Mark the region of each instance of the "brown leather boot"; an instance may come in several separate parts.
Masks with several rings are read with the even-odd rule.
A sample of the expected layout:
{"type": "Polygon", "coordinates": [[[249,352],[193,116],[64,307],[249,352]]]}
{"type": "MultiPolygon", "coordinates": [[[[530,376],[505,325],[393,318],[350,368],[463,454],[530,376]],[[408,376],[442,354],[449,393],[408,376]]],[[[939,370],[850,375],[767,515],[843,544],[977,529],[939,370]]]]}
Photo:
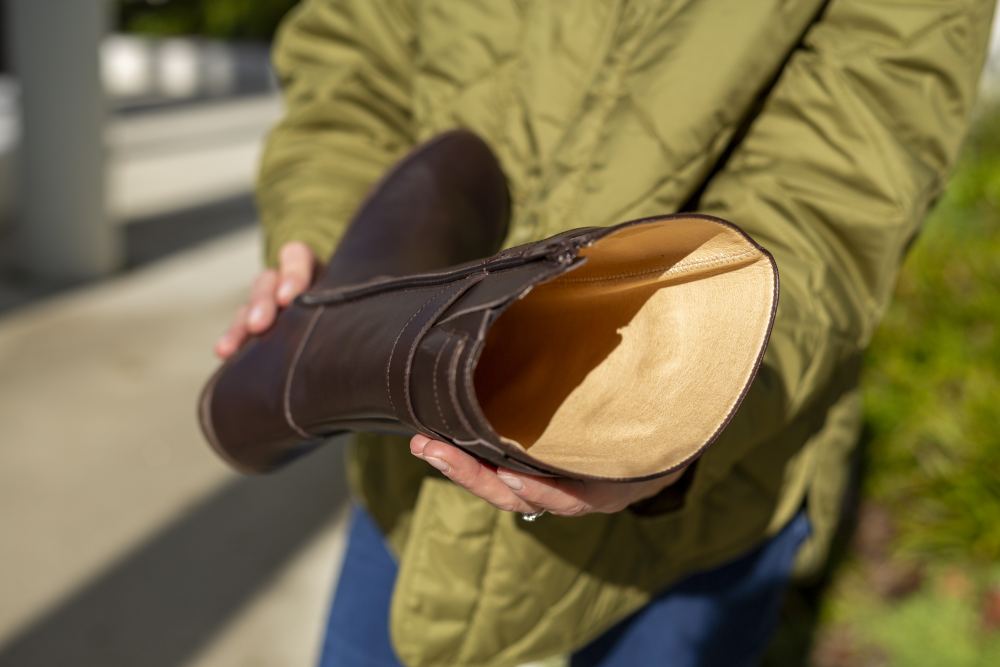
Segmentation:
{"type": "Polygon", "coordinates": [[[465,131],[444,134],[410,154],[377,188],[362,207],[316,285],[280,314],[272,330],[248,343],[213,375],[201,398],[200,417],[205,436],[225,459],[243,471],[268,471],[334,434],[352,430],[422,433],[451,442],[492,463],[519,471],[590,479],[635,480],[667,474],[693,461],[729,422],[756,373],[771,330],[778,294],[778,276],[772,256],[731,223],[697,213],[654,217],[603,228],[580,228],[459,265],[495,251],[504,236],[508,212],[504,175],[486,145],[465,131]]]}

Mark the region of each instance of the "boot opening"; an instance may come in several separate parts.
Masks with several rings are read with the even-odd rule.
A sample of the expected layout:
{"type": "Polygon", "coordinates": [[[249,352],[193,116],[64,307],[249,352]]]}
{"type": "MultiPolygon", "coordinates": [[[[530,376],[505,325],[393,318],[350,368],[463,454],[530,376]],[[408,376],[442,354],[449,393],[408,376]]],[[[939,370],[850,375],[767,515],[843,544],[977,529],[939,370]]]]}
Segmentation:
{"type": "Polygon", "coordinates": [[[538,286],[503,312],[489,330],[474,376],[475,389],[484,414],[501,437],[525,449],[538,460],[576,474],[614,478],[650,475],[672,468],[696,454],[717,432],[743,394],[767,335],[775,293],[774,275],[768,258],[736,230],[708,219],[692,217],[626,227],[582,250],[588,262],[553,281],[538,286]]]}

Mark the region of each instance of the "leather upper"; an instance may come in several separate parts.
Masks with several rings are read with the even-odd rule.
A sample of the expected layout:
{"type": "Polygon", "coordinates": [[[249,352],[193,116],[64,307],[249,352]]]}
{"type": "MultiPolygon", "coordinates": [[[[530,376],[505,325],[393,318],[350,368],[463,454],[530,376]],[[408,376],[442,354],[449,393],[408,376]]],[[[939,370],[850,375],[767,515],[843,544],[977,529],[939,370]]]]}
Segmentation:
{"type": "MultiPolygon", "coordinates": [[[[435,269],[495,253],[507,231],[510,204],[504,175],[488,145],[471,132],[455,131],[442,134],[415,150],[384,175],[355,214],[334,257],[324,267],[313,284],[316,293],[377,278],[435,269]]],[[[309,450],[316,443],[310,423],[324,420],[311,414],[318,408],[310,406],[297,418],[291,410],[293,369],[299,369],[305,341],[321,323],[322,341],[310,348],[312,357],[333,346],[329,359],[357,360],[357,346],[375,346],[380,336],[395,324],[392,311],[375,302],[349,327],[348,311],[335,326],[347,334],[332,340],[321,310],[296,303],[281,312],[272,329],[250,340],[215,373],[204,389],[199,403],[199,419],[206,437],[219,454],[241,471],[265,471],[309,450]]],[[[367,393],[373,386],[360,364],[344,363],[342,370],[317,365],[309,358],[299,384],[326,395],[332,382],[339,388],[335,411],[371,411],[377,401],[367,393]],[[337,376],[309,380],[325,370],[341,370],[337,376]]]]}

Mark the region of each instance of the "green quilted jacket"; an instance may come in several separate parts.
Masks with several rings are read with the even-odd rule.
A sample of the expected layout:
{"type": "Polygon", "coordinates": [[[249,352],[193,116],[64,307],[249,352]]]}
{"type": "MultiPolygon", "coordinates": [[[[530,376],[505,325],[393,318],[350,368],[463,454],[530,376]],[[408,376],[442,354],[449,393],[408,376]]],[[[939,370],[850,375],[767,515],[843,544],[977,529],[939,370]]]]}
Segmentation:
{"type": "Polygon", "coordinates": [[[596,637],[681,576],[724,563],[775,533],[805,505],[814,528],[796,563],[800,575],[816,571],[827,552],[839,513],[859,424],[859,360],[890,298],[899,264],[929,207],[941,193],[966,127],[991,25],[992,0],[536,0],[307,0],[286,19],[275,47],[275,62],[285,90],[286,115],[269,136],[259,178],[259,203],[269,263],[283,242],[302,239],[326,258],[367,189],[413,144],[449,128],[468,127],[491,142],[509,179],[514,204],[509,246],[567,230],[686,209],[733,219],[773,253],[780,269],[782,293],[773,335],[758,378],[732,424],[698,462],[683,502],[652,514],[632,512],[523,523],[464,492],[409,455],[405,439],[361,435],[351,447],[349,469],[353,489],[384,530],[401,566],[391,610],[392,643],[409,666],[501,666],[566,653],[596,637]]]}

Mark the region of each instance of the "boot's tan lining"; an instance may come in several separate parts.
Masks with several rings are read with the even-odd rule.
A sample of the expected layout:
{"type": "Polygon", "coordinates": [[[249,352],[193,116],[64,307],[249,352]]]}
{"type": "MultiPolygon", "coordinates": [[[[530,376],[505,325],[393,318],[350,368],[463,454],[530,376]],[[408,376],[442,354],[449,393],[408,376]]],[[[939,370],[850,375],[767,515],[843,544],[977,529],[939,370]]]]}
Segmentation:
{"type": "Polygon", "coordinates": [[[572,472],[607,477],[632,477],[656,473],[678,464],[698,451],[726,418],[749,377],[766,334],[774,293],[773,273],[768,259],[736,230],[700,217],[639,225],[618,231],[582,251],[588,262],[565,276],[537,287],[502,313],[489,331],[473,380],[485,415],[499,435],[526,449],[537,459],[572,472]]]}

